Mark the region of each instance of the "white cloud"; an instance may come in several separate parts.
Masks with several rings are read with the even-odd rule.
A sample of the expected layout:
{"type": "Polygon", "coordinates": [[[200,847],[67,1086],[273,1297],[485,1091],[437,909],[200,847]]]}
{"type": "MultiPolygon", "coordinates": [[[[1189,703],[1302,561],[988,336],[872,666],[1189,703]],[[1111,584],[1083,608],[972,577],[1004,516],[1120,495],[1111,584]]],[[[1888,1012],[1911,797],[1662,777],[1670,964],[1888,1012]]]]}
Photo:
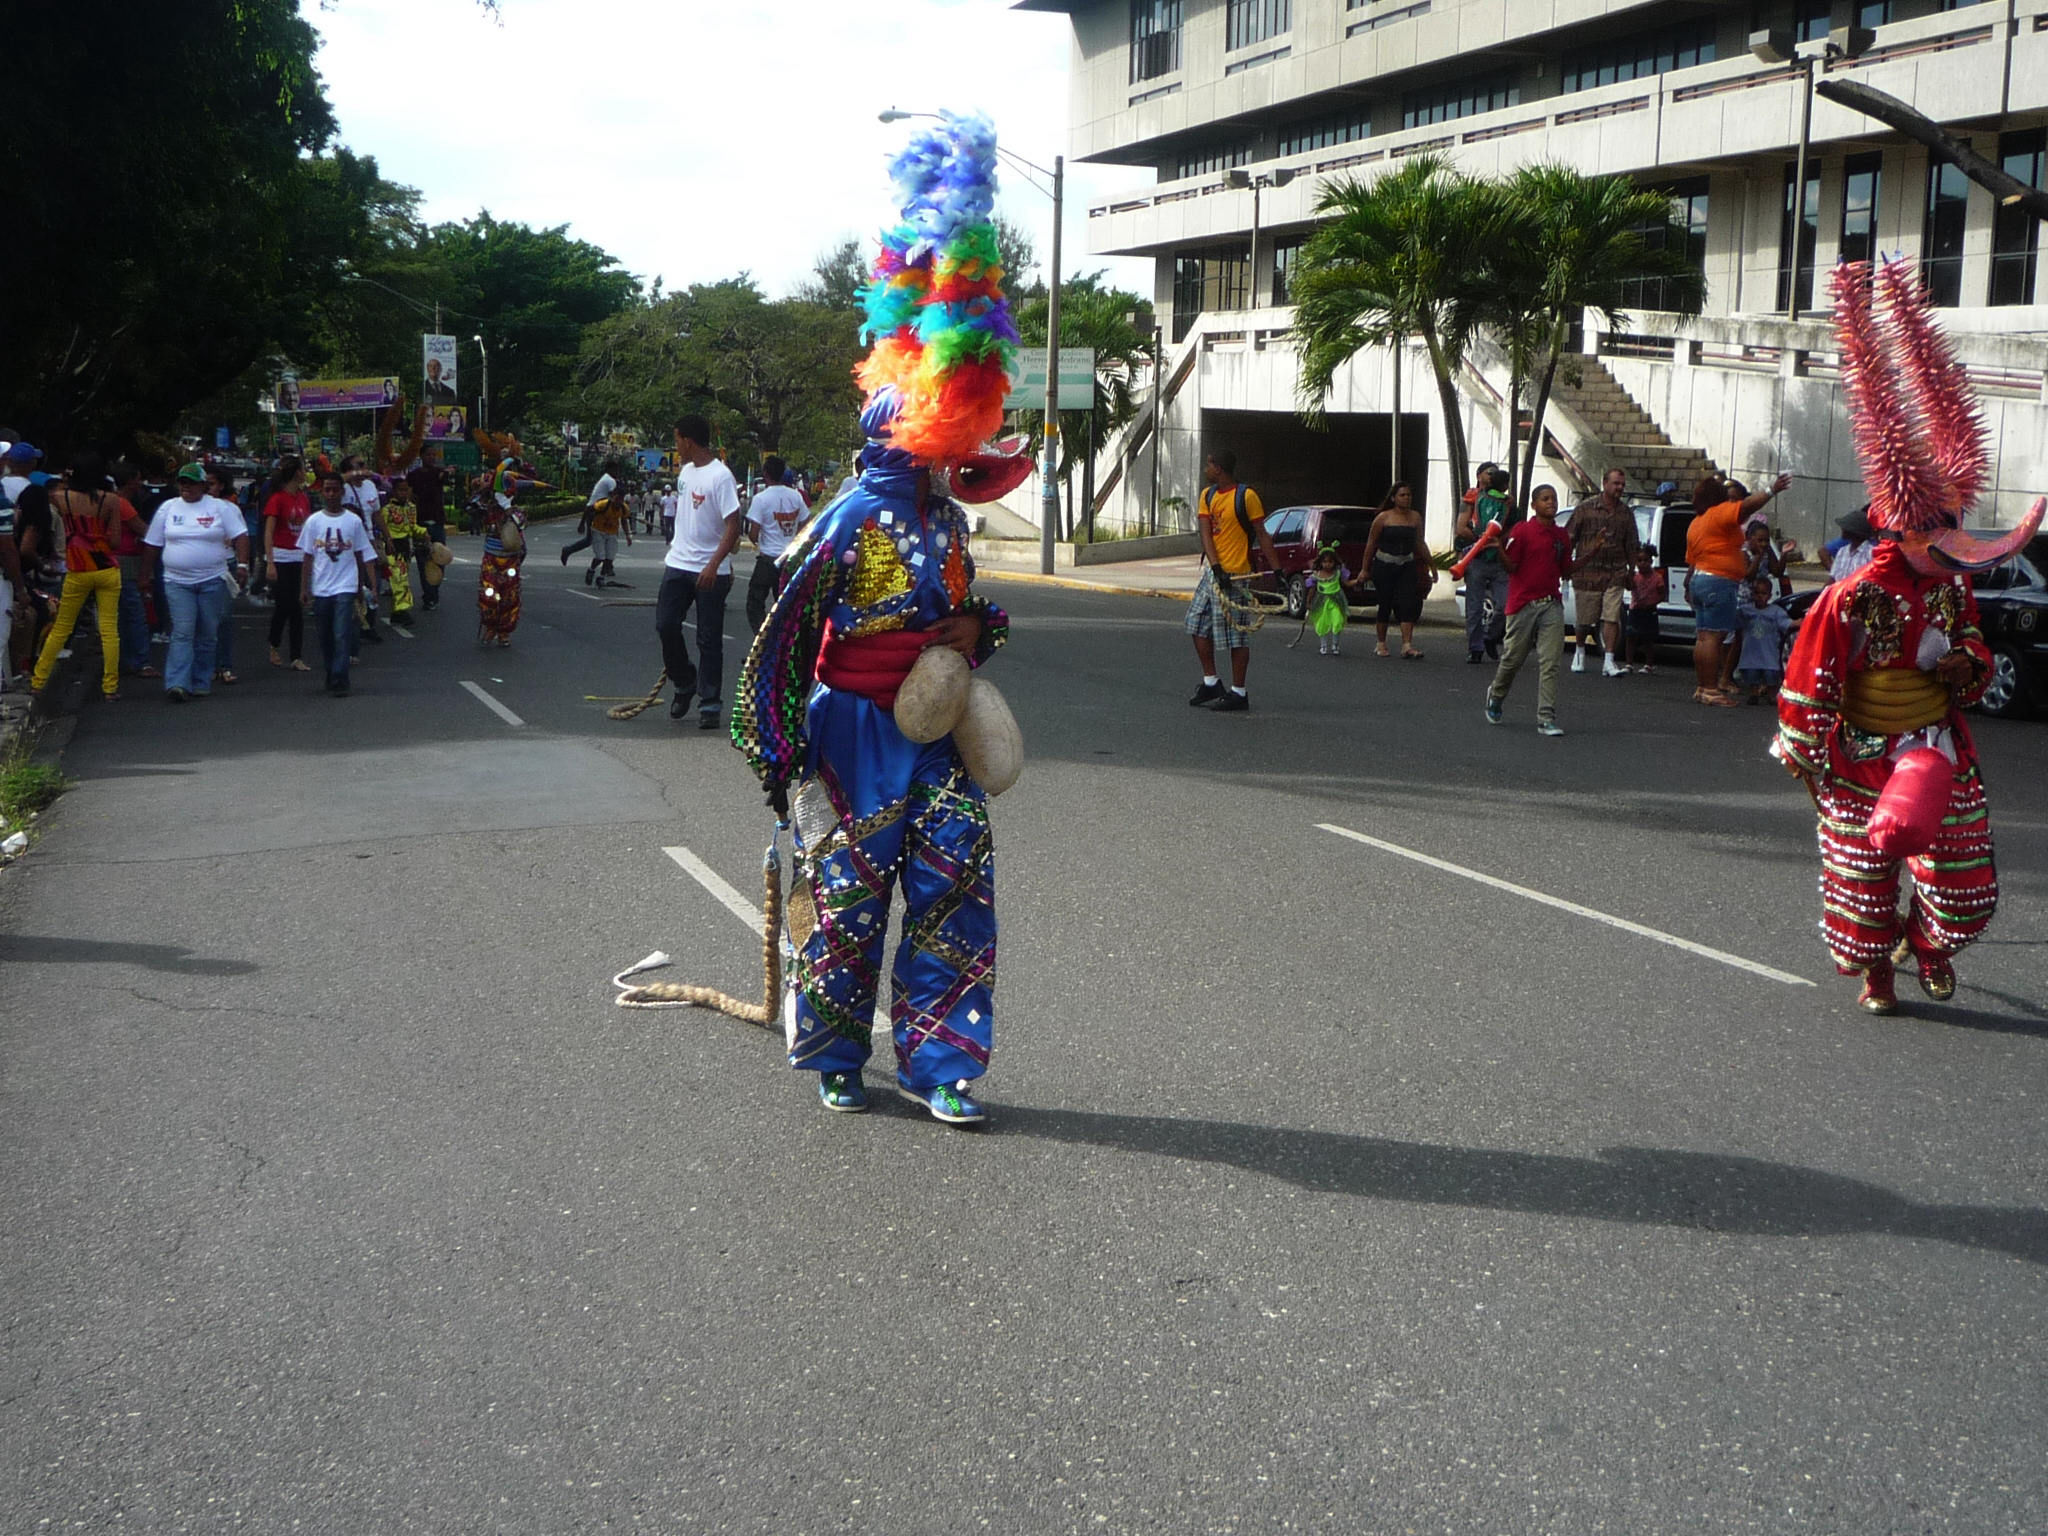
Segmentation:
{"type": "MultiPolygon", "coordinates": [[[[566,224],[644,278],[659,276],[672,288],[749,271],[773,295],[805,277],[815,256],[846,234],[870,238],[890,216],[885,164],[911,126],[878,124],[883,108],[986,110],[1007,149],[1046,166],[1064,148],[1070,32],[1064,15],[1012,11],[1006,0],[893,0],[865,7],[828,0],[503,0],[501,25],[466,0],[336,0],[324,10],[309,2],[304,13],[326,42],[318,61],[348,145],[376,157],[386,177],[419,188],[430,221],[464,219],[479,210],[541,226],[566,224]]],[[[1106,267],[1127,287],[1149,288],[1149,265],[1085,255],[1086,204],[1143,178],[1127,168],[1072,166],[1067,179],[1066,270],[1106,267]]],[[[1050,201],[1007,172],[999,206],[1037,235],[1041,263],[1049,256],[1050,201]]]]}

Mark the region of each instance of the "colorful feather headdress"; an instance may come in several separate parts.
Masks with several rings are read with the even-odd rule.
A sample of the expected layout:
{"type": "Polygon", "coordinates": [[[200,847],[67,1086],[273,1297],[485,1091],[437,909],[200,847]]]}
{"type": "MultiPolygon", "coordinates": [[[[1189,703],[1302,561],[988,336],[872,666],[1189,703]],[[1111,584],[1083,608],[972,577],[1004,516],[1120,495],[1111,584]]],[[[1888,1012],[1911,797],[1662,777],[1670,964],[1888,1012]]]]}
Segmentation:
{"type": "MultiPolygon", "coordinates": [[[[860,291],[867,317],[861,335],[873,345],[856,376],[871,401],[894,399],[887,443],[927,466],[979,466],[983,482],[992,474],[984,447],[1001,429],[1017,335],[1002,289],[1003,274],[993,221],[996,145],[993,127],[984,116],[945,113],[939,126],[920,131],[889,166],[900,204],[901,221],[883,234],[870,285],[860,291]]],[[[1026,462],[1015,475],[1000,473],[1013,487],[1030,469],[1026,462]]]]}

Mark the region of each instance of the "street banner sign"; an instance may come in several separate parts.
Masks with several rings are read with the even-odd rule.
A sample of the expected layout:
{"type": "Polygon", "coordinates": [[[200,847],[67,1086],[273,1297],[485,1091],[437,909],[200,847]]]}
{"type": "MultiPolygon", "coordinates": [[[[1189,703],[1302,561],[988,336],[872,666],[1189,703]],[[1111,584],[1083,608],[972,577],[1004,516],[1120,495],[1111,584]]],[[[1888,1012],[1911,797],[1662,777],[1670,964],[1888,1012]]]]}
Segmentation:
{"type": "Polygon", "coordinates": [[[357,409],[378,409],[396,402],[399,397],[399,381],[395,375],[385,377],[320,380],[281,380],[277,392],[277,410],[287,412],[303,412],[357,409]]]}
{"type": "Polygon", "coordinates": [[[423,350],[422,375],[424,401],[429,404],[452,404],[459,398],[457,340],[451,335],[427,334],[422,336],[423,350]]]}
{"type": "Polygon", "coordinates": [[[580,444],[580,423],[565,421],[562,425],[562,434],[565,444],[571,446],[576,446],[580,444]]]}
{"type": "Polygon", "coordinates": [[[432,405],[427,430],[427,441],[436,442],[465,438],[467,429],[467,411],[462,405],[432,405]]]}
{"type": "MultiPolygon", "coordinates": [[[[1062,410],[1089,410],[1094,404],[1095,352],[1088,348],[1061,348],[1059,352],[1059,385],[1058,408],[1062,410]]],[[[1045,348],[1019,348],[1014,356],[1010,371],[1011,389],[1006,408],[1015,411],[1041,409],[1047,383],[1047,364],[1045,348]]]]}

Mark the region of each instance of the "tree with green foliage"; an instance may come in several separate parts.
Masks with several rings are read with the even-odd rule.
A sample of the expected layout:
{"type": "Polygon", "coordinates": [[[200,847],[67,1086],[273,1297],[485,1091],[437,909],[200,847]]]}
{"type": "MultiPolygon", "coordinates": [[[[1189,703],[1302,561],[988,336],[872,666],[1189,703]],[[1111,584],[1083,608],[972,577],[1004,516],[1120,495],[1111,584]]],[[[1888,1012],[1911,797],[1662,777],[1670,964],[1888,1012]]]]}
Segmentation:
{"type": "Polygon", "coordinates": [[[124,445],[138,428],[165,427],[187,403],[220,391],[267,352],[308,346],[317,299],[332,289],[362,235],[368,201],[379,182],[374,162],[333,147],[335,124],[312,63],[318,39],[294,0],[162,0],[121,9],[116,29],[104,7],[32,3],[11,8],[7,28],[10,70],[6,132],[0,135],[0,173],[11,199],[10,238],[0,242],[0,291],[10,295],[6,370],[0,370],[0,416],[56,447],[124,445]]]}
{"type": "MultiPolygon", "coordinates": [[[[1075,524],[1072,477],[1090,441],[1092,413],[1092,442],[1098,448],[1136,417],[1135,385],[1152,365],[1151,305],[1136,294],[1104,285],[1103,271],[1069,278],[1061,287],[1061,347],[1091,348],[1096,355],[1094,411],[1063,411],[1058,415],[1061,444],[1057,473],[1066,486],[1068,533],[1075,524]]],[[[1013,315],[1024,348],[1042,349],[1047,345],[1048,296],[1041,291],[1016,302],[1013,315]]],[[[1028,429],[1041,452],[1043,431],[1042,401],[1023,400],[1013,394],[1008,407],[1028,429]]]]}
{"type": "Polygon", "coordinates": [[[693,409],[705,413],[740,461],[775,452],[802,464],[844,460],[858,446],[858,396],[852,372],[862,353],[854,315],[803,299],[768,300],[748,275],[655,298],[586,329],[572,385],[558,400],[564,416],[631,424],[649,441],[665,443],[676,414],[693,409]]]}
{"type": "Polygon", "coordinates": [[[1303,419],[1320,425],[1337,370],[1368,345],[1400,347],[1410,336],[1422,341],[1438,390],[1452,480],[1458,487],[1470,482],[1469,452],[1461,409],[1459,376],[1476,321],[1478,291],[1473,280],[1495,231],[1494,212],[1472,181],[1451,169],[1443,157],[1423,153],[1373,182],[1343,177],[1326,183],[1314,210],[1322,222],[1303,247],[1288,285],[1297,310],[1293,330],[1300,358],[1298,401],[1303,419]]]}
{"type": "Polygon", "coordinates": [[[1505,238],[1496,243],[1488,285],[1501,299],[1499,331],[1518,379],[1533,385],[1529,437],[1521,452],[1517,489],[1524,502],[1533,487],[1552,387],[1565,361],[1570,331],[1590,309],[1611,328],[1627,328],[1624,296],[1651,281],[1661,285],[1663,308],[1681,314],[1698,314],[1705,299],[1705,280],[1687,257],[1687,233],[1666,193],[1641,188],[1622,176],[1592,176],[1561,165],[1523,167],[1496,188],[1505,238]]]}

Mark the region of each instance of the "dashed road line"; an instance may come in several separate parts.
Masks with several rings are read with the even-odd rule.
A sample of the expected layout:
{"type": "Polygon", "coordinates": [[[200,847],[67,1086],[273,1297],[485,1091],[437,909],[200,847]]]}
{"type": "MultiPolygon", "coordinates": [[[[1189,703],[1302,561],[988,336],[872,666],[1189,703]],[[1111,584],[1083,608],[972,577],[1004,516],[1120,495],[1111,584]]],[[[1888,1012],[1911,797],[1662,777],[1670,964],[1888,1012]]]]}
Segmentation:
{"type": "Polygon", "coordinates": [[[1446,861],[1424,853],[1334,824],[1320,823],[1318,829],[1444,872],[1472,881],[1720,963],[1785,985],[1814,986],[1813,981],[1626,919],[1446,861]]]}
{"type": "Polygon", "coordinates": [[[689,848],[682,846],[666,846],[662,851],[756,934],[761,933],[765,926],[765,915],[689,848]]]}
{"type": "Polygon", "coordinates": [[[515,727],[522,727],[527,723],[518,715],[495,698],[476,682],[462,679],[460,686],[472,695],[489,710],[506,723],[515,727]]]}

